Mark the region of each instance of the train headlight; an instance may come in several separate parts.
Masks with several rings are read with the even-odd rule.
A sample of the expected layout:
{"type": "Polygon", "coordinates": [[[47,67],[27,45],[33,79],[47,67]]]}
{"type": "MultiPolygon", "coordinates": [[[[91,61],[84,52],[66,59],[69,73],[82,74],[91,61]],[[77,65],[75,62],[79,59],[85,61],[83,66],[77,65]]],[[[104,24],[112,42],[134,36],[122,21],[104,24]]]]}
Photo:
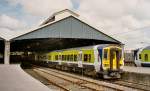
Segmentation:
{"type": "Polygon", "coordinates": [[[125,65],[121,64],[120,65],[120,69],[123,69],[123,66],[125,65]]]}

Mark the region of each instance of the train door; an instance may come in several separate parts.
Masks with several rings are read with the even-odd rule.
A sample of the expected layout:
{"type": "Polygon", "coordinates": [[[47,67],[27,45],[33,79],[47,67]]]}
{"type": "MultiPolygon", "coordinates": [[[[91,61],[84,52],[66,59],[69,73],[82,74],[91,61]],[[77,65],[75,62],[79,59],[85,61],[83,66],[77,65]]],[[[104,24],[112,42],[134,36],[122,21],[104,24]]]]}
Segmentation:
{"type": "Polygon", "coordinates": [[[80,51],[78,55],[78,67],[82,67],[83,66],[82,63],[82,51],[80,51]]]}
{"type": "Polygon", "coordinates": [[[139,66],[137,67],[141,66],[141,59],[139,59],[139,54],[142,52],[143,48],[135,50],[134,51],[134,58],[135,66],[139,66]]]}
{"type": "Polygon", "coordinates": [[[119,69],[119,51],[115,49],[110,49],[110,69],[113,70],[119,69]]]}
{"type": "Polygon", "coordinates": [[[59,53],[58,58],[59,65],[61,65],[61,61],[62,61],[61,57],[61,53],[59,53]]]}

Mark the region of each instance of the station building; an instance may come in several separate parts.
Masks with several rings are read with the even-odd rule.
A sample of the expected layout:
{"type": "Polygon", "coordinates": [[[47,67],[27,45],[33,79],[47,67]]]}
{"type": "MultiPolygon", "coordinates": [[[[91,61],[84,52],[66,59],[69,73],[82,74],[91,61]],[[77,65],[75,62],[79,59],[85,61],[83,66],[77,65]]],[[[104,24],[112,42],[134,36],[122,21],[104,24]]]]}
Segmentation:
{"type": "Polygon", "coordinates": [[[20,35],[14,36],[15,37],[11,39],[6,41],[6,40],[1,38],[0,41],[0,45],[2,46],[0,50],[4,54],[4,62],[5,64],[9,64],[11,58],[10,56],[11,52],[18,53],[16,52],[23,53],[27,53],[27,54],[31,52],[33,53],[40,52],[47,52],[49,51],[62,49],[69,48],[84,46],[94,45],[99,44],[118,44],[122,45],[122,43],[121,42],[102,32],[101,33],[101,29],[99,29],[93,26],[93,24],[89,24],[89,23],[84,20],[86,19],[81,18],[81,16],[74,12],[68,9],[66,9],[55,13],[42,23],[41,25],[34,29],[29,30],[25,33],[20,35]],[[3,51],[4,49],[4,53],[3,51]]]}

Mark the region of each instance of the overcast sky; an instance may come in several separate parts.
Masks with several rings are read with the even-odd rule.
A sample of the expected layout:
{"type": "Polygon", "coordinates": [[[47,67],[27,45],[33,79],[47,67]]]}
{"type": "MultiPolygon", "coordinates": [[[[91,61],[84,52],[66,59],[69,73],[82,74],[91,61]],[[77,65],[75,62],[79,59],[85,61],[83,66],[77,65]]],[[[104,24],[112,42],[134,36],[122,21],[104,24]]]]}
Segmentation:
{"type": "Polygon", "coordinates": [[[90,22],[97,26],[100,30],[107,34],[108,34],[124,43],[125,44],[125,48],[128,49],[138,48],[143,46],[150,45],[150,11],[149,13],[150,5],[150,0],[0,0],[0,36],[7,38],[12,38],[12,37],[20,32],[25,31],[33,27],[37,26],[54,12],[67,8],[77,12],[79,14],[90,22]]]}

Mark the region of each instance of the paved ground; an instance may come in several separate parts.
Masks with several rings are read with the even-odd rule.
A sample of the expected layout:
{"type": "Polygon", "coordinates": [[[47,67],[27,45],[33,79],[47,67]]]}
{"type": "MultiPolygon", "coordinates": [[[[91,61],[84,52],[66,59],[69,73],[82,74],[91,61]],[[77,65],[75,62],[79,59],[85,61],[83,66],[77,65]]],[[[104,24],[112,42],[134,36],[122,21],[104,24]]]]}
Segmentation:
{"type": "Polygon", "coordinates": [[[144,74],[150,74],[150,67],[136,67],[124,66],[123,70],[126,72],[128,72],[139,73],[144,74]]]}
{"type": "Polygon", "coordinates": [[[123,70],[126,72],[122,75],[122,79],[127,81],[130,82],[141,84],[142,84],[150,86],[150,67],[133,67],[125,66],[123,70]]]}
{"type": "Polygon", "coordinates": [[[21,65],[2,65],[1,63],[0,68],[0,91],[51,91],[48,87],[44,85],[40,82],[33,78],[22,70],[20,66],[21,65]]]}

